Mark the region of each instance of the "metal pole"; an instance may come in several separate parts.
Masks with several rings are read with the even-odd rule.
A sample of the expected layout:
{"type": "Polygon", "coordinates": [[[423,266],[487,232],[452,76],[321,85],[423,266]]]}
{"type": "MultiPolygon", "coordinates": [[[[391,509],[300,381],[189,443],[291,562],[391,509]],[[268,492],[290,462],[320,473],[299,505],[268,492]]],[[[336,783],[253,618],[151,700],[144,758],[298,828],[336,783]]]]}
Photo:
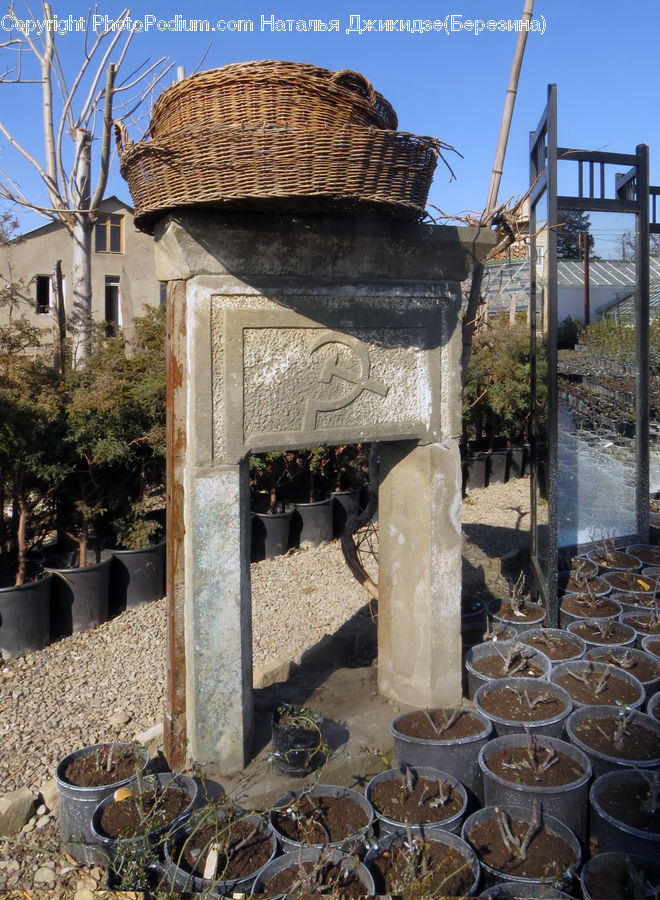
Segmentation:
{"type": "Polygon", "coordinates": [[[589,236],[587,232],[583,236],[583,248],[584,270],[584,323],[586,327],[590,324],[590,283],[589,279],[590,275],[589,264],[589,236]]]}

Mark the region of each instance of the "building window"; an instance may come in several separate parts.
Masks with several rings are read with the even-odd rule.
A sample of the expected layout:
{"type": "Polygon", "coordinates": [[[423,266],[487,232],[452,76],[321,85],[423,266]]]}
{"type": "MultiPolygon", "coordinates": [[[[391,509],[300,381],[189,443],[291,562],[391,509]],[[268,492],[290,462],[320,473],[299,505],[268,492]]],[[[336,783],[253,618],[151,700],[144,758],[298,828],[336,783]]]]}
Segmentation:
{"type": "Polygon", "coordinates": [[[121,318],[119,298],[119,278],[116,276],[105,276],[105,309],[106,335],[109,337],[117,337],[117,326],[121,324],[121,318]]]}
{"type": "Polygon", "coordinates": [[[37,275],[35,281],[35,309],[36,313],[42,315],[50,313],[50,276],[46,275],[37,275]]]}
{"type": "Polygon", "coordinates": [[[123,215],[100,215],[95,225],[94,230],[95,252],[119,253],[123,253],[123,215]]]}

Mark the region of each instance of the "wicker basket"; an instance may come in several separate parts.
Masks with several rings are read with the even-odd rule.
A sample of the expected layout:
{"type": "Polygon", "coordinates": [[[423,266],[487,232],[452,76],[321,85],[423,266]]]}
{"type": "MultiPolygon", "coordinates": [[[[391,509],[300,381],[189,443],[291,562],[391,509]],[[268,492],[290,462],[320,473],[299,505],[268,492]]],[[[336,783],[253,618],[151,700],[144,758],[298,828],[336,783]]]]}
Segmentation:
{"type": "Polygon", "coordinates": [[[347,126],[339,129],[305,130],[294,128],[245,128],[200,130],[189,128],[165,139],[140,142],[124,147],[121,130],[117,129],[121,173],[128,183],[135,208],[135,226],[150,234],[154,221],[174,208],[203,206],[223,210],[263,210],[308,214],[375,215],[413,222],[424,216],[427,197],[440,148],[436,139],[392,131],[347,126]]]}
{"type": "Polygon", "coordinates": [[[180,130],[192,127],[215,128],[286,126],[308,129],[335,127],[352,124],[395,131],[398,123],[395,112],[386,99],[376,92],[364,76],[351,70],[335,72],[308,64],[268,60],[228,65],[194,75],[174,85],[162,93],[156,102],[152,113],[150,133],[154,139],[172,136],[180,130]]]}

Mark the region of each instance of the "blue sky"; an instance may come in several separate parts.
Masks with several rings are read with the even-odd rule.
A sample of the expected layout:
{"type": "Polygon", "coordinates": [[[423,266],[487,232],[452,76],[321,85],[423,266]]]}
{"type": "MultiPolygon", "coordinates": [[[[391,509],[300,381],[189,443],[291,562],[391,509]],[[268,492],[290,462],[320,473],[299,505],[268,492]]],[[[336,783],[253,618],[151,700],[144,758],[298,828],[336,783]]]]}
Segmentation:
{"type": "MultiPolygon", "coordinates": [[[[133,38],[129,63],[165,55],[191,73],[211,42],[202,69],[245,60],[271,58],[309,62],[332,69],[351,68],[362,72],[397,110],[400,130],[436,136],[458,149],[464,158],[450,155],[457,179],[451,183],[446,169],[439,164],[429,200],[448,214],[481,210],[485,204],[496,143],[516,39],[516,31],[466,30],[466,20],[515,20],[522,12],[523,0],[426,0],[350,3],[343,0],[332,2],[222,2],[212,6],[195,1],[168,0],[160,5],[141,0],[130,7],[133,19],[157,23],[133,38]],[[353,16],[362,20],[454,20],[454,30],[425,33],[370,31],[346,33],[353,16]],[[178,13],[183,19],[246,20],[253,22],[252,32],[220,31],[205,33],[159,30],[157,21],[170,22],[178,13]],[[339,19],[339,32],[275,31],[261,21],[280,20],[339,19]]],[[[640,143],[648,143],[651,151],[651,183],[660,184],[660,131],[657,36],[660,24],[660,0],[565,0],[536,0],[534,14],[543,31],[529,34],[499,199],[524,194],[528,179],[528,133],[535,128],[546,101],[548,82],[558,84],[559,145],[629,153],[640,143]]],[[[0,89],[0,120],[42,161],[40,97],[36,86],[1,84],[0,89]]],[[[0,167],[13,175],[29,197],[44,197],[41,185],[0,135],[0,167]]],[[[75,33],[56,38],[65,67],[73,72],[82,51],[82,36],[75,33]]],[[[76,0],[52,0],[53,12],[62,19],[86,15],[89,6],[76,0]]],[[[114,159],[108,192],[129,198],[114,159]]],[[[602,227],[603,246],[616,244],[616,225],[602,227]]],[[[102,0],[97,13],[115,17],[122,7],[102,0]]],[[[0,49],[0,72],[15,61],[10,51],[0,49]]],[[[42,224],[36,217],[20,215],[24,229],[42,224]]],[[[22,0],[17,0],[17,13],[23,16],[22,0]]]]}

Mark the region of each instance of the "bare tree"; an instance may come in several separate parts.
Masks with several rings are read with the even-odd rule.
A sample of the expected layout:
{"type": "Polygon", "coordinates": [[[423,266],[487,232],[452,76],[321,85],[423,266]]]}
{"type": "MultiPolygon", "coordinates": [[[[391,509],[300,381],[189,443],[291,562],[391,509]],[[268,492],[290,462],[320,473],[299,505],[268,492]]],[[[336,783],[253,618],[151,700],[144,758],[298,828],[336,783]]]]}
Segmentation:
{"type": "Polygon", "coordinates": [[[41,19],[37,20],[26,0],[27,16],[21,20],[11,5],[8,12],[15,29],[0,48],[14,52],[13,64],[0,73],[0,84],[40,84],[43,127],[42,155],[22,144],[13,136],[10,127],[0,118],[0,132],[14,149],[35,169],[46,187],[49,205],[42,205],[26,196],[17,182],[0,168],[0,198],[64,224],[72,237],[72,274],[73,316],[81,332],[76,351],[76,363],[85,359],[91,337],[91,254],[93,229],[107,185],[111,159],[111,133],[116,104],[123,119],[131,116],[172,66],[165,58],[145,61],[130,71],[122,81],[119,75],[134,34],[128,9],[124,9],[113,21],[103,17],[104,27],[99,29],[95,25],[101,18],[90,11],[87,16],[80,67],[69,84],[55,40],[56,30],[50,4],[42,0],[41,19]],[[92,191],[92,142],[98,145],[96,182],[92,191]]]}

